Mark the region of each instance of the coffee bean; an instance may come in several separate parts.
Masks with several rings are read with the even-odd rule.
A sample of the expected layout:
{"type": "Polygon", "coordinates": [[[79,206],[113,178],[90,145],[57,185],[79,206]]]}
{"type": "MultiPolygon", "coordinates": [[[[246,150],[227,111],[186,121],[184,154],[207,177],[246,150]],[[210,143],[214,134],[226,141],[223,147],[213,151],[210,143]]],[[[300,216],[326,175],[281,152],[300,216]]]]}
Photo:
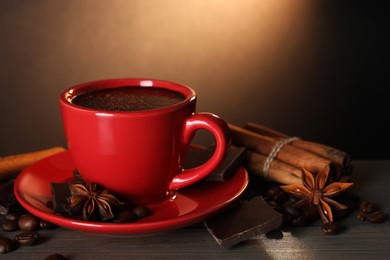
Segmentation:
{"type": "Polygon", "coordinates": [[[52,209],[53,207],[53,201],[50,200],[46,202],[45,205],[47,208],[52,209]]]}
{"type": "Polygon", "coordinates": [[[267,204],[271,207],[275,209],[277,209],[275,208],[281,209],[279,204],[272,200],[270,201],[268,201],[267,204]]]}
{"type": "Polygon", "coordinates": [[[286,214],[282,214],[282,220],[283,218],[282,227],[286,228],[291,227],[292,223],[292,218],[291,216],[286,214]]]}
{"type": "Polygon", "coordinates": [[[45,220],[40,219],[39,224],[39,228],[42,229],[52,229],[58,227],[58,226],[52,223],[45,220]]]}
{"type": "Polygon", "coordinates": [[[291,204],[287,202],[288,203],[283,203],[282,208],[286,214],[287,214],[295,218],[300,216],[301,214],[302,216],[301,210],[297,208],[292,206],[291,204]]]}
{"type": "Polygon", "coordinates": [[[147,206],[141,205],[139,206],[138,206],[133,209],[133,213],[139,218],[142,218],[148,216],[152,213],[150,209],[147,206]]]}
{"type": "Polygon", "coordinates": [[[385,212],[381,211],[376,211],[369,213],[367,216],[367,220],[372,223],[382,223],[386,221],[388,217],[388,216],[385,212]]]}
{"type": "Polygon", "coordinates": [[[47,260],[65,260],[66,258],[61,254],[53,254],[48,256],[44,259],[47,260]]]}
{"type": "Polygon", "coordinates": [[[283,190],[279,187],[281,186],[275,185],[271,187],[272,188],[267,189],[266,194],[267,197],[271,199],[273,199],[276,195],[282,191],[283,190]]]}
{"type": "Polygon", "coordinates": [[[358,214],[357,217],[360,221],[366,221],[367,219],[367,213],[360,211],[359,212],[358,214]]]}
{"type": "Polygon", "coordinates": [[[6,220],[14,221],[18,220],[19,216],[19,214],[18,213],[9,211],[5,216],[4,214],[3,218],[6,220]]]}
{"type": "Polygon", "coordinates": [[[288,199],[288,197],[287,193],[283,192],[285,191],[280,191],[280,192],[276,194],[273,198],[274,201],[280,204],[284,202],[288,199]]]}
{"type": "Polygon", "coordinates": [[[16,240],[15,241],[19,243],[20,245],[25,246],[30,246],[36,244],[36,243],[39,238],[39,233],[37,232],[24,232],[17,234],[14,239],[16,240]]]}
{"type": "Polygon", "coordinates": [[[3,230],[7,232],[11,232],[14,231],[19,230],[18,221],[16,220],[5,220],[2,224],[1,226],[3,230]]]}
{"type": "Polygon", "coordinates": [[[379,209],[377,205],[372,202],[368,201],[362,201],[360,205],[360,209],[362,212],[369,213],[376,211],[379,209]]]}
{"type": "Polygon", "coordinates": [[[302,199],[294,196],[288,196],[288,197],[287,201],[291,203],[292,204],[293,204],[299,201],[300,200],[302,199]]]}
{"type": "Polygon", "coordinates": [[[40,220],[36,217],[30,214],[26,215],[22,215],[19,219],[18,222],[19,228],[23,231],[34,231],[38,229],[40,222],[40,220]]]}
{"type": "Polygon", "coordinates": [[[337,234],[341,231],[342,227],[341,222],[329,222],[322,225],[321,229],[324,234],[333,235],[337,234]]]}
{"type": "Polygon", "coordinates": [[[119,211],[117,219],[114,220],[114,222],[119,223],[126,223],[135,221],[137,218],[137,217],[133,211],[129,210],[124,210],[120,212],[119,211]]]}
{"type": "Polygon", "coordinates": [[[14,249],[14,245],[12,240],[10,238],[6,237],[1,237],[0,240],[0,254],[4,254],[10,252],[14,249]]]}
{"type": "Polygon", "coordinates": [[[279,229],[275,229],[273,230],[272,230],[266,233],[266,237],[270,239],[282,239],[283,237],[283,232],[279,229]]]}
{"type": "Polygon", "coordinates": [[[318,208],[316,207],[315,207],[306,206],[301,208],[302,214],[306,216],[308,221],[313,221],[319,218],[318,208]]]}
{"type": "Polygon", "coordinates": [[[304,215],[300,215],[300,216],[293,218],[292,217],[291,223],[293,227],[302,227],[306,226],[306,225],[308,221],[307,222],[307,217],[304,215]]]}

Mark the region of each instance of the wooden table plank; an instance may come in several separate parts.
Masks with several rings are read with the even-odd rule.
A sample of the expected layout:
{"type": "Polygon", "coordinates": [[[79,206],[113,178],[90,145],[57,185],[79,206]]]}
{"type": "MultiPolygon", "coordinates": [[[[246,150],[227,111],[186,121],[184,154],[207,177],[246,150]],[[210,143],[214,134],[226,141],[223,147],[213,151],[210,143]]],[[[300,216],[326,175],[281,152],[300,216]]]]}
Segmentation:
{"type": "MultiPolygon", "coordinates": [[[[293,229],[289,231],[283,232],[283,237],[279,239],[270,239],[264,235],[260,236],[228,249],[220,248],[216,242],[201,223],[185,228],[152,234],[138,235],[108,235],[89,233],[61,228],[40,231],[42,243],[31,247],[23,247],[5,255],[1,255],[1,259],[42,259],[51,254],[60,253],[72,260],[81,259],[350,259],[384,259],[390,256],[390,221],[380,224],[375,224],[359,221],[356,217],[357,212],[342,220],[346,229],[341,234],[333,236],[323,234],[320,228],[321,221],[316,222],[307,227],[293,229]]],[[[354,186],[351,191],[362,198],[378,203],[383,211],[390,213],[390,161],[356,161],[353,176],[354,186]]],[[[1,231],[0,236],[12,236],[17,233],[6,233],[1,231]]]]}

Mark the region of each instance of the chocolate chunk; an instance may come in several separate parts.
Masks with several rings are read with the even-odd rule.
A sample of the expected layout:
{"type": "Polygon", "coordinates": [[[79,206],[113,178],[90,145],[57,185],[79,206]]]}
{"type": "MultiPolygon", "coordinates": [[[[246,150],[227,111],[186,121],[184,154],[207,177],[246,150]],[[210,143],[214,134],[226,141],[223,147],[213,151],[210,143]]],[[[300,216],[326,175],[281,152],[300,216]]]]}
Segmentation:
{"type": "Polygon", "coordinates": [[[12,207],[17,205],[18,203],[14,194],[13,189],[14,185],[14,181],[9,181],[5,183],[0,183],[0,215],[6,215],[10,209],[12,207]]]}
{"type": "Polygon", "coordinates": [[[234,207],[229,207],[217,214],[205,220],[204,223],[210,233],[221,247],[229,247],[262,234],[267,233],[274,229],[279,228],[283,220],[282,215],[273,210],[259,195],[250,200],[242,203],[234,207]]]}
{"type": "Polygon", "coordinates": [[[72,184],[81,184],[85,185],[86,184],[81,175],[77,169],[75,169],[73,173],[74,178],[71,181],[72,184]]]}
{"type": "Polygon", "coordinates": [[[68,206],[68,199],[71,195],[70,189],[68,183],[51,183],[52,204],[52,208],[54,212],[61,213],[68,213],[67,204],[68,206]]]}
{"type": "MultiPolygon", "coordinates": [[[[204,180],[209,181],[223,181],[231,177],[237,169],[241,164],[243,160],[245,153],[245,147],[239,147],[231,146],[229,151],[224,159],[220,165],[211,174],[207,176],[204,180]]],[[[196,167],[204,163],[213,155],[214,149],[212,148],[191,148],[189,152],[188,158],[183,166],[187,169],[196,167]]]]}

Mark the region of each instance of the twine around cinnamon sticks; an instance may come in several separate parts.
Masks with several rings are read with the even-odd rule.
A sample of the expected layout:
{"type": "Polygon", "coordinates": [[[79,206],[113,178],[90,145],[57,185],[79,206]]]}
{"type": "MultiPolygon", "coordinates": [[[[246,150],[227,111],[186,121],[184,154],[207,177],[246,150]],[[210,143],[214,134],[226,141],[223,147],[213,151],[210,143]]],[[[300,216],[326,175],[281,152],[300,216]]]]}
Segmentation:
{"type": "Polygon", "coordinates": [[[229,125],[232,135],[232,141],[234,145],[248,148],[246,166],[250,172],[260,175],[269,180],[284,184],[301,183],[302,167],[314,173],[318,172],[324,167],[329,165],[332,171],[331,178],[335,180],[339,179],[341,176],[350,174],[352,169],[350,157],[347,153],[325,145],[314,142],[306,141],[296,137],[291,137],[285,134],[256,123],[249,122],[243,127],[239,127],[229,123],[229,125]]]}

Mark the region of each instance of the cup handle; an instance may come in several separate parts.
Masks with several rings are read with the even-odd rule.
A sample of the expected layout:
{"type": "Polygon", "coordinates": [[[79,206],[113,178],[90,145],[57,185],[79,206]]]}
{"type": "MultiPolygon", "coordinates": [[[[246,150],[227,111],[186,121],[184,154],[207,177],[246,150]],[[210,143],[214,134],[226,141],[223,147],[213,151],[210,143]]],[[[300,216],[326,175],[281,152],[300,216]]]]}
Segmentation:
{"type": "Polygon", "coordinates": [[[201,180],[217,168],[224,158],[231,141],[230,130],[226,122],[219,117],[211,113],[204,112],[202,113],[197,113],[192,115],[187,119],[182,136],[182,142],[186,144],[190,143],[196,131],[200,129],[205,129],[209,131],[214,135],[216,143],[215,151],[208,161],[197,167],[190,169],[183,169],[182,172],[175,176],[175,177],[170,184],[169,190],[175,190],[189,185],[201,180]]]}

